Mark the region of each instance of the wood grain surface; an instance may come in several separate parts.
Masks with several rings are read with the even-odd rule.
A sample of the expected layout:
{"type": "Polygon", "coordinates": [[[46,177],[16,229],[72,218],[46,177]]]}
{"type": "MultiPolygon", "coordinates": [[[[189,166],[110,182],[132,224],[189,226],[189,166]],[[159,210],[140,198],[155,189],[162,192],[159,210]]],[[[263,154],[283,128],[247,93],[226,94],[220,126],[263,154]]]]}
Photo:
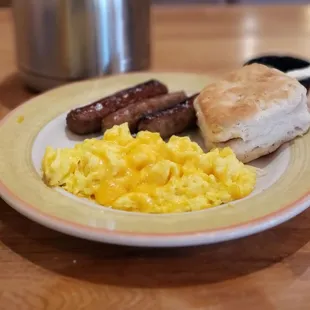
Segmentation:
{"type": "MultiPolygon", "coordinates": [[[[36,224],[15,212],[4,202],[0,201],[0,310],[31,309],[100,309],[123,310],[132,309],[155,310],[185,310],[189,309],[236,310],[265,310],[282,309],[310,310],[310,209],[292,220],[274,229],[243,239],[218,245],[176,249],[137,249],[94,243],[63,235],[36,224]]],[[[219,74],[239,66],[247,59],[261,53],[274,52],[292,53],[310,58],[310,6],[212,8],[203,6],[191,7],[158,7],[153,10],[153,70],[201,72],[219,74]]],[[[2,9],[0,13],[0,118],[34,94],[25,89],[16,72],[14,56],[12,25],[10,11],[2,9]]]]}

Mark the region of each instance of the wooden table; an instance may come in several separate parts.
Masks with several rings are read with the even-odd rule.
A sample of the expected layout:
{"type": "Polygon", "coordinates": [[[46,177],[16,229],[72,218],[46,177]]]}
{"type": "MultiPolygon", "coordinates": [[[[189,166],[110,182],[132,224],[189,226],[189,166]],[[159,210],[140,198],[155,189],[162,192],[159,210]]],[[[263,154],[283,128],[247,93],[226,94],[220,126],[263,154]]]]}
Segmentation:
{"type": "MultiPolygon", "coordinates": [[[[185,310],[192,309],[233,310],[310,309],[310,209],[289,222],[269,231],[247,238],[218,245],[176,249],[135,249],[94,243],[66,236],[45,228],[26,219],[1,201],[0,206],[0,310],[31,309],[100,309],[123,310],[132,309],[155,310],[185,310]]],[[[310,6],[209,8],[201,7],[175,7],[154,9],[154,23],[153,70],[204,72],[219,74],[239,66],[248,58],[263,52],[279,52],[292,53],[310,58],[310,6]]],[[[0,13],[0,117],[34,95],[25,90],[17,75],[14,60],[11,16],[9,11],[3,9],[0,13]]]]}

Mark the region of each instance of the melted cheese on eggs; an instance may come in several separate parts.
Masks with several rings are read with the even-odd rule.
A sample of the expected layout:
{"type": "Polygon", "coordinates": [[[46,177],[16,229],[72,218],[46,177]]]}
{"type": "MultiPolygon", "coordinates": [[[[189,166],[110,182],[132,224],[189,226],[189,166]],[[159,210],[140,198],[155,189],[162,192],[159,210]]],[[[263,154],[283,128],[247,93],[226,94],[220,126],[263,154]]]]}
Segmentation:
{"type": "Polygon", "coordinates": [[[187,137],[172,136],[168,142],[163,141],[158,133],[143,131],[139,132],[134,139],[131,135],[127,123],[108,129],[102,139],[87,139],[71,148],[54,149],[47,147],[42,163],[43,179],[49,187],[60,187],[75,195],[91,199],[102,205],[121,210],[151,213],[160,213],[183,212],[205,209],[245,197],[253,191],[256,183],[256,173],[255,168],[245,165],[238,160],[230,148],[214,149],[205,154],[197,143],[193,142],[187,137]]]}

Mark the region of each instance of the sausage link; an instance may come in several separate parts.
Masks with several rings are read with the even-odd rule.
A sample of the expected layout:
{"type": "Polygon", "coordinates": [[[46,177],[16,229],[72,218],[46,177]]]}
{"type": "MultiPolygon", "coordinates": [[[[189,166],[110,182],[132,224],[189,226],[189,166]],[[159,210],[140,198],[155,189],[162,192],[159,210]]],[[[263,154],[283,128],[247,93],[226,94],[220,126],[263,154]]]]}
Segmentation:
{"type": "Polygon", "coordinates": [[[168,138],[173,135],[179,133],[196,125],[196,115],[193,103],[198,94],[195,94],[184,101],[170,108],[151,114],[145,116],[139,121],[138,128],[139,131],[145,130],[153,132],[158,132],[163,139],[168,138]]]}
{"type": "Polygon", "coordinates": [[[155,97],[148,99],[143,100],[139,102],[118,110],[110,114],[104,118],[102,122],[102,126],[103,130],[107,130],[115,125],[119,125],[127,122],[131,132],[135,132],[137,128],[137,124],[140,118],[147,114],[153,113],[157,111],[172,107],[177,104],[186,99],[186,95],[184,91],[179,91],[160,96],[155,97]]]}
{"type": "Polygon", "coordinates": [[[122,90],[83,107],[72,110],[68,113],[66,120],[68,128],[73,132],[79,135],[99,132],[101,129],[101,123],[103,118],[117,110],[145,99],[161,95],[168,93],[167,86],[156,80],[150,80],[143,83],[138,84],[132,87],[122,90]]]}

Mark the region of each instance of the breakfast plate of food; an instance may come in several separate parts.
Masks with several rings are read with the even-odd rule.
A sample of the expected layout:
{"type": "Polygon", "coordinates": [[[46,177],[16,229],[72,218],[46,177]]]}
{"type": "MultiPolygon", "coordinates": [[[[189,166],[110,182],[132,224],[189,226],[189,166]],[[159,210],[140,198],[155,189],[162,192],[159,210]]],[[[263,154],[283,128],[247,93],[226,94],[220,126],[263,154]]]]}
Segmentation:
{"type": "Polygon", "coordinates": [[[308,208],[310,203],[310,118],[306,90],[297,80],[278,70],[259,64],[251,64],[226,74],[222,79],[214,79],[206,75],[179,73],[134,73],[74,83],[49,91],[30,100],[13,111],[1,121],[0,196],[17,211],[36,222],[55,230],[85,239],[131,246],[164,247],[184,246],[215,243],[247,236],[268,229],[286,221],[308,208]]]}

